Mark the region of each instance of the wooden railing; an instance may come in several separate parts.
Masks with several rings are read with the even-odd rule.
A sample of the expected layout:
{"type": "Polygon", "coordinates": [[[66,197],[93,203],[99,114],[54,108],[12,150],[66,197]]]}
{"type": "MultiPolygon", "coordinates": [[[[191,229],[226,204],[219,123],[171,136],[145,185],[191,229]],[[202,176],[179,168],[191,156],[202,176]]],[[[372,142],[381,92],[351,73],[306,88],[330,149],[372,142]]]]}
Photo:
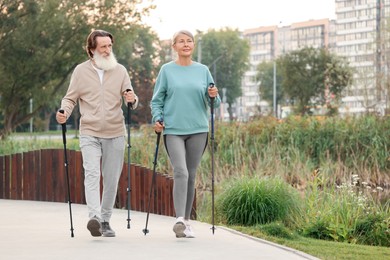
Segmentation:
{"type": "MultiPolygon", "coordinates": [[[[0,198],[5,199],[26,200],[60,202],[68,202],[66,171],[63,149],[45,149],[9,155],[0,156],[0,198]]],[[[152,181],[153,171],[148,168],[138,165],[130,164],[130,209],[136,211],[147,212],[149,199],[150,189],[152,181]]],[[[151,197],[150,213],[169,216],[175,216],[172,193],[173,185],[173,177],[156,172],[154,191],[151,197]]],[[[71,199],[71,203],[85,204],[84,183],[84,177],[81,152],[73,150],[67,150],[68,169],[71,199]]],[[[128,166],[125,162],[119,182],[115,206],[116,208],[127,209],[128,166]]],[[[192,214],[192,218],[196,219],[196,201],[194,201],[192,214]]]]}

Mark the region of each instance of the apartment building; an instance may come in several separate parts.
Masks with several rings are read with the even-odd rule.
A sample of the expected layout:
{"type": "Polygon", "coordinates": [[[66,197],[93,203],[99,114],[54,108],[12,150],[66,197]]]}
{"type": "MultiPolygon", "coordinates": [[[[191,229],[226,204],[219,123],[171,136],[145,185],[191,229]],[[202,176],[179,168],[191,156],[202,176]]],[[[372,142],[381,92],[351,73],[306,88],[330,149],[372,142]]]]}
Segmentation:
{"type": "Polygon", "coordinates": [[[243,37],[248,39],[250,44],[250,69],[246,72],[242,81],[242,90],[243,96],[238,99],[238,104],[236,107],[238,108],[237,117],[241,120],[246,121],[255,116],[263,114],[267,114],[271,111],[268,102],[262,101],[259,95],[259,83],[256,76],[258,63],[259,64],[264,61],[271,61],[276,58],[277,38],[278,26],[272,26],[268,27],[263,27],[245,30],[243,33],[243,37]]]}
{"type": "MultiPolygon", "coordinates": [[[[390,17],[390,0],[335,0],[336,20],[322,19],[294,23],[288,26],[270,26],[248,29],[243,32],[243,37],[249,40],[251,48],[250,57],[250,68],[245,74],[242,82],[243,96],[237,99],[237,114],[240,119],[245,121],[254,116],[272,113],[275,108],[271,106],[259,96],[259,87],[260,83],[256,78],[256,66],[263,61],[270,62],[282,54],[305,47],[326,48],[340,56],[344,57],[354,71],[354,81],[351,87],[345,90],[339,110],[339,114],[359,114],[369,112],[376,112],[382,115],[389,106],[388,102],[389,79],[388,72],[390,64],[390,29],[387,21],[390,17]]],[[[278,106],[277,115],[280,115],[280,106],[278,106]]],[[[279,104],[284,102],[279,100],[279,104]]]]}
{"type": "MultiPolygon", "coordinates": [[[[294,23],[288,26],[279,27],[277,26],[262,27],[245,30],[242,36],[250,41],[250,68],[245,74],[242,83],[243,96],[239,98],[237,102],[238,111],[237,116],[244,121],[248,120],[252,117],[260,115],[274,114],[279,117],[280,111],[280,106],[271,106],[259,96],[259,87],[260,83],[256,77],[258,64],[265,62],[271,62],[276,59],[279,55],[308,46],[316,48],[329,48],[335,44],[330,40],[333,39],[333,34],[330,30],[334,22],[329,21],[329,19],[323,19],[319,20],[312,20],[304,22],[294,23]]],[[[274,71],[278,70],[274,63],[274,71]]],[[[283,103],[283,101],[277,101],[276,103],[283,103]]]]}
{"type": "Polygon", "coordinates": [[[390,17],[389,9],[390,5],[390,0],[335,0],[336,4],[336,27],[335,52],[339,55],[345,57],[354,71],[354,81],[352,86],[345,91],[342,105],[339,110],[340,114],[356,114],[368,112],[376,112],[383,115],[387,107],[388,93],[388,77],[387,75],[389,55],[388,56],[389,29],[386,28],[390,17]]]}

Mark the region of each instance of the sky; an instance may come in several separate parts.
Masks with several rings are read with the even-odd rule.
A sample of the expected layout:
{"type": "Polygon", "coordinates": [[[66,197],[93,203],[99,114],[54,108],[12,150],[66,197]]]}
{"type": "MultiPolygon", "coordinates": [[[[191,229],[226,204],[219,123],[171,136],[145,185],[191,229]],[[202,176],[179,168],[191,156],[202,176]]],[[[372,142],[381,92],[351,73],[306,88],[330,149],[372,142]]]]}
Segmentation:
{"type": "Polygon", "coordinates": [[[297,22],[301,22],[313,19],[335,19],[335,0],[194,0],[190,1],[180,0],[154,0],[154,3],[157,7],[145,21],[158,35],[162,39],[170,39],[175,32],[182,29],[190,30],[194,35],[199,30],[205,32],[209,29],[220,29],[226,27],[242,30],[255,28],[263,26],[270,26],[277,25],[282,26],[297,22]]]}

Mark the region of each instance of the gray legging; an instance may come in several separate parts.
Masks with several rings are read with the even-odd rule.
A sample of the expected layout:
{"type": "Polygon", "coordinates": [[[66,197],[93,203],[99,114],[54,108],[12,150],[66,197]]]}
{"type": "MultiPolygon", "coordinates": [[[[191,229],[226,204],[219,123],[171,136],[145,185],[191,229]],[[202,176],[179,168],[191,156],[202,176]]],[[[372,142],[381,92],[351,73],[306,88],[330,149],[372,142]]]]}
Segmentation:
{"type": "Polygon", "coordinates": [[[208,133],[197,133],[199,134],[183,135],[164,135],[164,142],[166,150],[173,168],[174,175],[173,198],[176,217],[184,217],[186,220],[190,218],[191,211],[194,198],[195,188],[195,183],[196,171],[207,144],[208,133]]]}

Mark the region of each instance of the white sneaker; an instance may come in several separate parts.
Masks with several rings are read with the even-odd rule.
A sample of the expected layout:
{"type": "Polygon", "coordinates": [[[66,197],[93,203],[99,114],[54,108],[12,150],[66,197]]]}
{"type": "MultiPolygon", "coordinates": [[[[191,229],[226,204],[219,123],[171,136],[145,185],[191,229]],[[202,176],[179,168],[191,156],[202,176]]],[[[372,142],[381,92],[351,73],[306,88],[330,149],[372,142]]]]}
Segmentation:
{"type": "Polygon", "coordinates": [[[190,224],[187,221],[186,225],[186,229],[184,231],[185,237],[188,238],[195,238],[195,235],[190,224]]]}
{"type": "Polygon", "coordinates": [[[173,230],[176,235],[177,238],[187,237],[185,236],[187,235],[183,232],[186,230],[186,226],[183,217],[178,217],[173,227],[173,230]]]}

